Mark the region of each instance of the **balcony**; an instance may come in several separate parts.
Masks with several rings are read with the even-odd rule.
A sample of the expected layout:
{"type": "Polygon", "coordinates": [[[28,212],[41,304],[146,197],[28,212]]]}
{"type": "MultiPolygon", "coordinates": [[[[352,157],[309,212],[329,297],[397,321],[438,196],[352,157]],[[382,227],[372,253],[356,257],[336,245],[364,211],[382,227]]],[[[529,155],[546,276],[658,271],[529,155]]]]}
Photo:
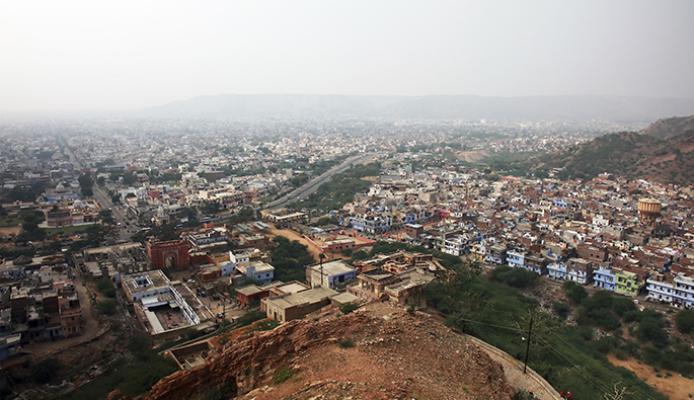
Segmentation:
{"type": "Polygon", "coordinates": [[[665,288],[658,286],[652,285],[648,285],[647,287],[647,291],[656,293],[668,296],[669,297],[673,295],[673,290],[669,288],[665,288]]]}

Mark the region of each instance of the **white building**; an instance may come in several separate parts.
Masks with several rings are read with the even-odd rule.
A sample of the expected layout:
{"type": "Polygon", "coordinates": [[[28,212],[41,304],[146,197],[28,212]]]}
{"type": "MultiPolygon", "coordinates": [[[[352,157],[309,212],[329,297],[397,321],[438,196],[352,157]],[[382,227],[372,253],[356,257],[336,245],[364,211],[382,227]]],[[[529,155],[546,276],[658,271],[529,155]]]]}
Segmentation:
{"type": "Polygon", "coordinates": [[[322,268],[320,264],[308,267],[307,272],[307,279],[309,280],[311,287],[327,287],[332,289],[343,286],[356,279],[357,270],[341,260],[335,260],[322,264],[322,268]]]}
{"type": "Polygon", "coordinates": [[[680,306],[687,308],[694,308],[694,278],[684,273],[680,272],[674,275],[657,273],[647,279],[647,299],[654,300],[680,306]]]}
{"type": "Polygon", "coordinates": [[[265,262],[259,261],[252,261],[245,264],[240,264],[236,266],[236,270],[242,274],[248,279],[262,284],[270,283],[274,278],[274,272],[275,268],[271,265],[265,262]]]}

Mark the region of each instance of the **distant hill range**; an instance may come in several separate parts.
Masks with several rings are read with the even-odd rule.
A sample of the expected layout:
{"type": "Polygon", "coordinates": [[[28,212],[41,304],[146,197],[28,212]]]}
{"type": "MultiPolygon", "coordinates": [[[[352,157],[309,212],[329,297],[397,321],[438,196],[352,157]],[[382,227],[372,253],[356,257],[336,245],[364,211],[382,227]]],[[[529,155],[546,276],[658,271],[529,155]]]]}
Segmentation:
{"type": "Polygon", "coordinates": [[[353,96],[331,95],[217,95],[192,98],[138,111],[136,115],[142,117],[173,118],[200,118],[238,120],[303,119],[311,120],[322,119],[378,118],[385,119],[453,119],[471,120],[488,119],[498,121],[534,121],[538,120],[640,122],[652,121],[663,116],[694,114],[694,99],[599,96],[556,96],[498,97],[462,95],[408,96],[353,96]]]}
{"type": "Polygon", "coordinates": [[[661,119],[639,132],[624,132],[608,134],[557,153],[542,155],[529,160],[530,170],[547,171],[553,168],[562,168],[559,176],[565,178],[591,178],[603,172],[608,172],[630,178],[643,178],[668,183],[688,185],[694,183],[694,120],[694,116],[661,119]]]}

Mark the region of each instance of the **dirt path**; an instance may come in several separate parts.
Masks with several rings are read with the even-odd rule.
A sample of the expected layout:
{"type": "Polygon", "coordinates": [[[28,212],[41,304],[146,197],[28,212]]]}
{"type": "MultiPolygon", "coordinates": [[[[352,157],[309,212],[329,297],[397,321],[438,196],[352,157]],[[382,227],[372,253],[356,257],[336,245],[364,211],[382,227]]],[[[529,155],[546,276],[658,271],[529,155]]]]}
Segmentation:
{"type": "MultiPolygon", "coordinates": [[[[523,363],[502,350],[473,336],[458,332],[458,333],[474,343],[481,349],[487,353],[491,358],[502,366],[506,379],[512,387],[519,389],[523,389],[534,393],[537,398],[541,400],[561,400],[561,397],[557,390],[550,384],[538,373],[528,367],[527,374],[523,374],[523,363]]],[[[443,317],[435,312],[421,312],[422,314],[427,315],[443,324],[443,317]]]]}
{"type": "Polygon", "coordinates": [[[614,365],[625,368],[631,371],[641,379],[661,393],[665,394],[669,398],[673,400],[689,400],[694,398],[694,379],[689,379],[675,373],[671,376],[667,377],[662,373],[658,374],[652,367],[644,364],[634,359],[621,360],[610,354],[607,359],[614,365]]]}
{"type": "MultiPolygon", "coordinates": [[[[320,248],[316,245],[300,235],[300,234],[292,230],[288,229],[283,229],[271,228],[269,233],[273,236],[283,236],[291,240],[298,241],[306,246],[316,262],[319,260],[319,255],[321,252],[320,248]]],[[[343,254],[339,253],[326,252],[326,262],[332,260],[339,259],[348,260],[351,258],[343,254]]]]}
{"type": "Polygon", "coordinates": [[[21,227],[19,226],[9,226],[5,227],[0,227],[0,237],[3,236],[18,235],[21,231],[21,227]]]}
{"type": "Polygon", "coordinates": [[[538,399],[545,400],[560,400],[561,396],[548,382],[532,369],[528,368],[527,374],[523,374],[523,363],[501,350],[493,346],[470,335],[465,335],[483,350],[495,361],[502,365],[506,379],[512,387],[526,390],[535,394],[538,399]]]}
{"type": "Polygon", "coordinates": [[[273,236],[283,236],[290,240],[294,241],[298,241],[307,247],[310,253],[311,253],[315,260],[319,260],[320,249],[312,243],[293,230],[287,229],[280,229],[272,227],[270,230],[270,234],[273,236]]]}
{"type": "Polygon", "coordinates": [[[76,281],[75,286],[79,299],[82,313],[82,317],[85,322],[81,335],[52,342],[42,342],[28,345],[24,348],[31,352],[34,359],[37,360],[53,355],[67,349],[92,340],[104,333],[103,328],[95,317],[87,288],[85,288],[81,282],[76,281]]]}

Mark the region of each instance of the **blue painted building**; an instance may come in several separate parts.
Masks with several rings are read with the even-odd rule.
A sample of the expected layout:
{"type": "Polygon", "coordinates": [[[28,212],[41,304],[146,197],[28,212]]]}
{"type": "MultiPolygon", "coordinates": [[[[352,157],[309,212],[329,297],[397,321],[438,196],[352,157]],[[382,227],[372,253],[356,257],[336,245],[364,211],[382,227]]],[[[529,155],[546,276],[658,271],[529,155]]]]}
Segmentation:
{"type": "Polygon", "coordinates": [[[606,266],[600,266],[595,270],[593,272],[593,282],[595,287],[601,289],[610,291],[614,291],[616,286],[616,276],[614,271],[610,267],[606,266]]]}

